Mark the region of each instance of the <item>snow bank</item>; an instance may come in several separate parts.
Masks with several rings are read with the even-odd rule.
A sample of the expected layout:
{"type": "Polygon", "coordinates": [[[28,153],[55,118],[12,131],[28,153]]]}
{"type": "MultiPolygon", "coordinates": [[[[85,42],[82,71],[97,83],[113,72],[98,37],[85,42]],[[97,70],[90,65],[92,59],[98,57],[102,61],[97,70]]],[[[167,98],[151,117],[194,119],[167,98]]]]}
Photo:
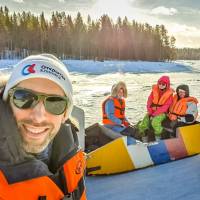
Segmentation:
{"type": "MultiPolygon", "coordinates": [[[[97,74],[114,73],[119,72],[126,73],[124,72],[135,73],[160,73],[179,72],[188,72],[192,71],[192,68],[187,65],[183,63],[169,62],[158,62],[136,61],[102,61],[104,62],[89,60],[63,60],[63,61],[67,66],[67,67],[70,72],[74,72],[92,74],[97,74]]],[[[16,64],[19,60],[0,60],[0,71],[2,71],[2,69],[8,68],[12,68],[12,66],[16,64]]]]}
{"type": "Polygon", "coordinates": [[[63,61],[68,67],[69,71],[77,72],[81,73],[100,74],[109,73],[120,72],[141,73],[154,73],[181,72],[187,72],[191,71],[190,67],[186,66],[186,65],[173,62],[157,62],[137,61],[104,61],[104,62],[88,60],[82,60],[78,61],[72,60],[65,60],[63,61]]]}

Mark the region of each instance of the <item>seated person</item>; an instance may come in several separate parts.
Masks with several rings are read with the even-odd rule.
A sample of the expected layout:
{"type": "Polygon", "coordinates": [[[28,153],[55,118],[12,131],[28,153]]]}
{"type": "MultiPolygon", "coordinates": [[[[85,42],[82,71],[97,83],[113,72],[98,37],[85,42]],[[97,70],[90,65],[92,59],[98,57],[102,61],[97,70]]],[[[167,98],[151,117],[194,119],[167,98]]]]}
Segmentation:
{"type": "MultiPolygon", "coordinates": [[[[154,132],[155,138],[158,142],[160,140],[162,132],[163,132],[162,122],[166,117],[166,112],[167,114],[169,108],[172,103],[173,97],[173,89],[170,88],[170,80],[168,76],[163,76],[158,80],[157,84],[152,86],[152,90],[148,98],[147,105],[147,113],[141,122],[138,123],[138,129],[140,134],[143,138],[143,142],[147,142],[147,138],[148,134],[151,132],[150,130],[152,126],[154,132]]],[[[150,141],[154,140],[154,138],[149,138],[148,141],[150,141]]]]}
{"type": "Polygon", "coordinates": [[[176,93],[173,98],[173,102],[169,109],[168,117],[163,123],[164,128],[165,126],[165,130],[172,134],[169,135],[176,137],[175,136],[176,132],[176,128],[182,126],[195,123],[196,119],[198,115],[198,107],[197,109],[198,100],[194,97],[189,96],[189,89],[188,85],[181,84],[183,85],[179,85],[176,90],[176,93]]]}
{"type": "Polygon", "coordinates": [[[128,120],[126,119],[125,114],[125,99],[127,96],[127,88],[125,83],[121,81],[112,86],[111,95],[107,98],[106,98],[102,104],[103,119],[103,123],[105,127],[112,129],[113,131],[121,133],[123,135],[135,137],[136,139],[140,139],[140,136],[137,136],[135,133],[135,128],[130,126],[130,124],[128,120]]]}

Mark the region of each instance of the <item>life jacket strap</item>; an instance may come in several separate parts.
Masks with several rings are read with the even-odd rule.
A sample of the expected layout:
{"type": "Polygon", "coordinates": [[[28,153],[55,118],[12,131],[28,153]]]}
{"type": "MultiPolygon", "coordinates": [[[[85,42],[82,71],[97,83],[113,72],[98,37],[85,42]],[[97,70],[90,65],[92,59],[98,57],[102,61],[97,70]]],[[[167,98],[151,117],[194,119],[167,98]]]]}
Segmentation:
{"type": "MultiPolygon", "coordinates": [[[[123,121],[125,119],[123,118],[117,118],[123,121]]],[[[107,117],[103,117],[103,119],[110,119],[107,117]]]]}
{"type": "Polygon", "coordinates": [[[169,113],[177,116],[184,117],[186,115],[177,114],[173,112],[171,112],[169,113]]]}
{"type": "Polygon", "coordinates": [[[125,108],[121,108],[117,106],[114,107],[119,110],[121,115],[123,115],[125,110],[125,108]]]}
{"type": "Polygon", "coordinates": [[[39,195],[38,200],[47,200],[47,197],[45,196],[40,196],[39,195]]]}
{"type": "Polygon", "coordinates": [[[152,107],[161,107],[162,105],[152,103],[151,106],[152,107]]]}
{"type": "Polygon", "coordinates": [[[78,186],[74,191],[73,193],[72,191],[72,196],[74,200],[82,199],[81,198],[85,190],[85,187],[84,178],[81,178],[78,184],[78,186]]]}

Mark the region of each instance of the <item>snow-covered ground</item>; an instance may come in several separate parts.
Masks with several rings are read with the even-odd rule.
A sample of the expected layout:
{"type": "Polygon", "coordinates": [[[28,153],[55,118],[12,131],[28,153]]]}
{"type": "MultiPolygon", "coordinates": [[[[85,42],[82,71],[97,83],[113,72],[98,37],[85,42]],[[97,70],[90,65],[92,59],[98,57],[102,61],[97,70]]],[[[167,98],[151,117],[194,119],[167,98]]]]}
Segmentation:
{"type": "MultiPolygon", "coordinates": [[[[89,60],[63,60],[67,67],[70,72],[74,72],[92,74],[99,74],[112,73],[119,72],[128,73],[126,72],[135,73],[157,73],[161,72],[165,73],[170,72],[184,72],[182,71],[188,72],[192,70],[191,67],[187,66],[184,62],[158,62],[136,61],[104,61],[104,62],[89,60]]],[[[0,60],[0,69],[4,68],[8,68],[11,67],[16,64],[19,60],[0,60]]]]}
{"type": "Polygon", "coordinates": [[[125,72],[136,73],[149,73],[156,72],[154,73],[163,72],[177,72],[184,71],[188,71],[192,70],[183,64],[181,64],[173,62],[155,62],[135,61],[104,61],[104,62],[88,60],[78,61],[74,62],[74,60],[65,60],[63,61],[68,67],[69,71],[73,71],[81,73],[96,74],[100,74],[111,73],[120,72],[127,73],[125,72]]]}
{"type": "MultiPolygon", "coordinates": [[[[63,62],[67,65],[70,72],[74,93],[74,100],[75,104],[84,109],[86,118],[86,127],[96,122],[101,122],[101,103],[106,97],[108,95],[113,84],[121,80],[126,82],[128,89],[128,93],[126,114],[132,123],[135,123],[143,117],[146,111],[146,100],[150,92],[152,84],[155,84],[160,76],[165,75],[169,76],[174,89],[180,84],[187,84],[190,86],[191,94],[198,98],[200,102],[200,61],[179,61],[166,63],[162,62],[144,62],[140,61],[136,62],[128,61],[106,61],[102,62],[96,61],[64,60],[63,62]]],[[[9,69],[5,71],[2,69],[8,68],[12,69],[12,66],[18,62],[18,60],[0,60],[0,80],[4,79],[6,72],[8,75],[9,69]]],[[[200,112],[200,105],[199,110],[200,112]]]]}

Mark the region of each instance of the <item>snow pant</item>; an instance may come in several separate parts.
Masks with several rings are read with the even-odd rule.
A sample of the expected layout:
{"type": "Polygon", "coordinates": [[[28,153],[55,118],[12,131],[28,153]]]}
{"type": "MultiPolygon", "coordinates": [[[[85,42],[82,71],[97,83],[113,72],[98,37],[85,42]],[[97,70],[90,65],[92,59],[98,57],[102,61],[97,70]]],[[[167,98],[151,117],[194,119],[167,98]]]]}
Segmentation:
{"type": "Polygon", "coordinates": [[[151,128],[152,127],[154,131],[155,136],[161,136],[162,131],[163,133],[162,121],[166,119],[166,114],[162,113],[164,114],[161,114],[157,116],[153,117],[149,117],[149,116],[147,113],[141,122],[140,121],[138,125],[139,133],[142,135],[140,136],[145,136],[145,131],[151,128]]]}

